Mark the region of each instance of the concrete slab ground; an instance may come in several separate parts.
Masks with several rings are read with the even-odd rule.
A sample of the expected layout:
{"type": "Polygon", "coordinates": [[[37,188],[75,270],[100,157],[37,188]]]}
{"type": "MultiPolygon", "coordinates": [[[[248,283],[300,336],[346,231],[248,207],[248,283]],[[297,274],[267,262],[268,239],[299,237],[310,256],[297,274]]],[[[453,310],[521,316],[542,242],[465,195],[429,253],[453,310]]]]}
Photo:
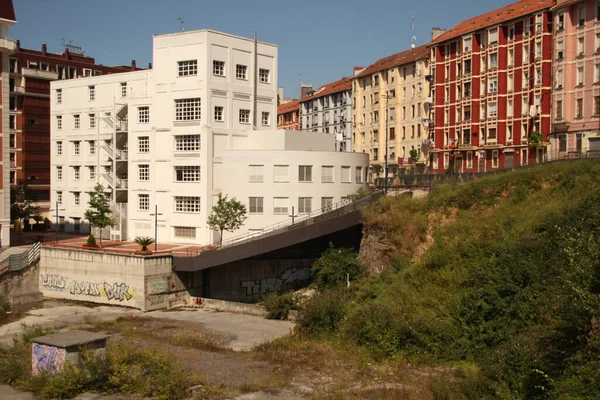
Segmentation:
{"type": "Polygon", "coordinates": [[[230,338],[229,346],[235,351],[249,351],[255,346],[262,343],[270,341],[287,334],[294,328],[295,324],[289,321],[269,320],[260,317],[201,309],[183,309],[171,311],[157,311],[145,313],[144,317],[151,317],[201,323],[204,328],[221,333],[230,338]]]}

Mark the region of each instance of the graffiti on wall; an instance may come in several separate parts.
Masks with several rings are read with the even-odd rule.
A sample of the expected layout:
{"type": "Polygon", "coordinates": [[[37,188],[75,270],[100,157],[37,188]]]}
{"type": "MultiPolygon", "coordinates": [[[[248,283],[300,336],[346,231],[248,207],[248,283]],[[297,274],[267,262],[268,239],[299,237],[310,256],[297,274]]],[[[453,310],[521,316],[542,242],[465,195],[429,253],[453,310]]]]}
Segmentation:
{"type": "Polygon", "coordinates": [[[45,372],[54,373],[60,371],[64,365],[65,359],[65,349],[36,343],[33,343],[32,348],[32,371],[34,375],[43,371],[45,372]]]}
{"type": "Polygon", "coordinates": [[[168,290],[168,283],[165,281],[159,281],[157,282],[152,282],[150,285],[150,290],[152,293],[163,292],[168,290]]]}
{"type": "Polygon", "coordinates": [[[284,287],[305,281],[310,278],[310,267],[298,267],[296,268],[292,268],[285,271],[278,277],[264,278],[262,279],[243,281],[241,283],[242,288],[246,289],[246,295],[249,296],[259,294],[263,294],[281,291],[284,287]]]}
{"type": "Polygon", "coordinates": [[[134,294],[133,289],[125,283],[115,283],[83,281],[71,280],[62,276],[53,274],[40,275],[40,284],[45,290],[62,291],[68,291],[71,295],[89,297],[99,297],[104,296],[108,300],[127,301],[133,298],[134,294]]]}

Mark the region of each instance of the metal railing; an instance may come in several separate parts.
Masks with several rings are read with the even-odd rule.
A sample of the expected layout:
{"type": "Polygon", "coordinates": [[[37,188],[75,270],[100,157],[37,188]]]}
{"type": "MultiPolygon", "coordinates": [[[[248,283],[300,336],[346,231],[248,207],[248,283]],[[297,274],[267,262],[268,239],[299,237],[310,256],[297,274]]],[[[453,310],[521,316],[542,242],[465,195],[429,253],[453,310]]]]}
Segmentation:
{"type": "Polygon", "coordinates": [[[0,262],[0,274],[11,271],[19,271],[27,267],[36,261],[40,258],[41,248],[41,242],[37,242],[31,246],[28,250],[20,254],[13,254],[7,257],[7,258],[0,262]]]}
{"type": "Polygon", "coordinates": [[[217,250],[245,243],[286,232],[295,229],[314,223],[321,222],[354,211],[363,206],[373,203],[379,199],[383,194],[379,191],[369,196],[355,201],[347,199],[315,211],[295,216],[292,223],[291,215],[290,219],[274,224],[263,227],[260,231],[254,231],[225,240],[217,250]]]}

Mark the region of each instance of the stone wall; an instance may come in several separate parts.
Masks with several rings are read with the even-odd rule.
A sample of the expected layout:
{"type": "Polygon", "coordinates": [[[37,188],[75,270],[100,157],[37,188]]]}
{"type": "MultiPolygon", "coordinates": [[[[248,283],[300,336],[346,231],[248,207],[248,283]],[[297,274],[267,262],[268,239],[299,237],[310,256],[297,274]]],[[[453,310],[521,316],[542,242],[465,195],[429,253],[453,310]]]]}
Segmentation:
{"type": "Polygon", "coordinates": [[[39,267],[39,260],[20,271],[9,271],[3,272],[0,276],[0,296],[4,297],[11,305],[12,308],[16,310],[40,306],[42,302],[43,298],[38,286],[40,265],[39,267]]]}
{"type": "Polygon", "coordinates": [[[172,259],[171,255],[142,256],[126,254],[119,254],[83,249],[73,249],[44,246],[41,252],[39,279],[39,288],[46,297],[133,307],[144,311],[151,309],[166,308],[166,298],[153,302],[148,299],[149,294],[157,295],[185,290],[182,283],[172,272],[172,259]]]}

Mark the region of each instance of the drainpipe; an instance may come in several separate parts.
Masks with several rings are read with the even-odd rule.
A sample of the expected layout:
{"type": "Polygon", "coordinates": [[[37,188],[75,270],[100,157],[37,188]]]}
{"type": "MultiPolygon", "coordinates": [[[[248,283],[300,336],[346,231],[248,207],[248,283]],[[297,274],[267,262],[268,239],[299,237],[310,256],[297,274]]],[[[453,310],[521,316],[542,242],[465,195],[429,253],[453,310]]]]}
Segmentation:
{"type": "Polygon", "coordinates": [[[258,46],[257,45],[257,34],[255,29],[254,32],[254,74],[253,97],[253,129],[256,130],[257,128],[257,95],[258,77],[257,60],[258,62],[257,50],[258,46]]]}

